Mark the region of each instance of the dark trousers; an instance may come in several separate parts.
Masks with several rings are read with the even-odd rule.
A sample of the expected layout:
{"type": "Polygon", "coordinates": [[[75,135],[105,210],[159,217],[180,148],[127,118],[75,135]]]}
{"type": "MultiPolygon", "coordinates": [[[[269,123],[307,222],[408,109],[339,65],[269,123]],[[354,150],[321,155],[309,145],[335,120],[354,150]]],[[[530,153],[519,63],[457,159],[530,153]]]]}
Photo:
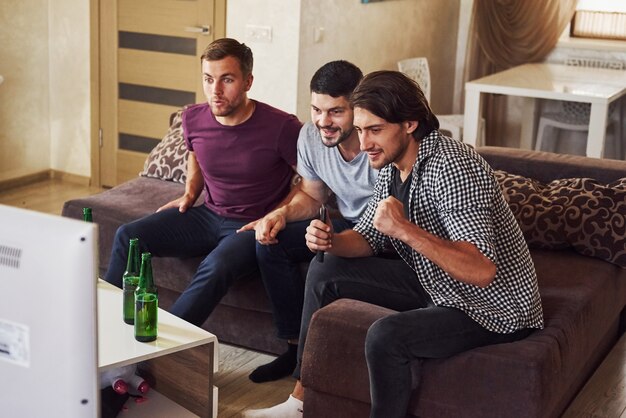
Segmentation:
{"type": "Polygon", "coordinates": [[[365,343],[365,353],[369,372],[371,401],[371,417],[405,417],[412,389],[419,382],[412,382],[411,366],[416,364],[415,360],[434,358],[444,358],[480,346],[513,341],[525,337],[530,331],[523,330],[510,334],[501,334],[488,331],[458,309],[435,306],[419,282],[414,271],[403,260],[374,257],[352,259],[327,256],[323,264],[312,260],[307,277],[297,366],[294,376],[299,378],[301,357],[310,320],[315,311],[337,299],[344,298],[359,300],[395,310],[399,312],[380,319],[373,324],[368,331],[365,343]]]}
{"type": "MultiPolygon", "coordinates": [[[[170,312],[189,322],[199,326],[205,321],[235,280],[241,277],[253,274],[258,271],[256,262],[254,230],[237,234],[236,230],[248,222],[227,218],[217,215],[203,205],[191,208],[182,214],[175,208],[152,214],[122,226],[116,231],[109,267],[104,279],[120,288],[122,284],[122,276],[126,267],[129,238],[139,237],[140,250],[151,252],[154,257],[187,257],[206,256],[185,290],[171,308],[170,312]]],[[[153,275],[158,276],[159,272],[155,270],[153,275]]]]}
{"type": "MultiPolygon", "coordinates": [[[[256,242],[256,252],[260,273],[271,305],[278,338],[285,339],[298,339],[302,315],[305,282],[301,269],[300,264],[311,260],[316,255],[307,248],[305,239],[306,228],[312,220],[298,221],[289,223],[277,236],[278,244],[266,245],[256,242]]],[[[352,222],[342,219],[332,220],[334,232],[338,232],[355,226],[352,222]]]]}

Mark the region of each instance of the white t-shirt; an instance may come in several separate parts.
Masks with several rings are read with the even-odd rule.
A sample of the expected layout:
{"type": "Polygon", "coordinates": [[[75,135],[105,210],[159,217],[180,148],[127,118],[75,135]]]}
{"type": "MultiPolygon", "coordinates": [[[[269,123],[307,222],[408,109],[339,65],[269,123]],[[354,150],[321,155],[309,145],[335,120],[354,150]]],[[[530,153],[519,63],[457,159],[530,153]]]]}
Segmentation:
{"type": "Polygon", "coordinates": [[[362,152],[349,162],[344,160],[337,147],[328,148],[323,144],[319,131],[312,122],[307,122],[300,131],[297,147],[298,151],[297,160],[297,170],[302,177],[309,180],[323,181],[332,191],[336,196],[338,208],[343,217],[349,221],[356,222],[365,209],[373,191],[378,174],[378,170],[371,168],[366,153],[362,152]]]}

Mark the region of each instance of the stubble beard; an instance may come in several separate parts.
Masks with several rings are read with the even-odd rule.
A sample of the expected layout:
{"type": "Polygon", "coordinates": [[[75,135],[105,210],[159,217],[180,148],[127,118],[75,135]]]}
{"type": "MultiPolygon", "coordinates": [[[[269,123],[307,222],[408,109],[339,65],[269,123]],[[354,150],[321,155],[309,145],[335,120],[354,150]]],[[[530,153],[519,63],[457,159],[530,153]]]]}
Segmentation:
{"type": "Polygon", "coordinates": [[[341,133],[339,137],[335,139],[329,139],[322,134],[322,128],[316,125],[319,131],[322,138],[323,145],[329,148],[332,148],[337,146],[343,142],[348,138],[349,138],[353,131],[354,131],[354,127],[344,132],[339,129],[341,133]]]}

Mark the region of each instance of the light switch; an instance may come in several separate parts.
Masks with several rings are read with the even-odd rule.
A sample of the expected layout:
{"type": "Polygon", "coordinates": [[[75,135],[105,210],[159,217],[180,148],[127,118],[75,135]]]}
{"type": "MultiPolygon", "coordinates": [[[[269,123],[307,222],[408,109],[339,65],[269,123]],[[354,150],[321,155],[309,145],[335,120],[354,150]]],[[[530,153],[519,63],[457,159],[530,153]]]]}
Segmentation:
{"type": "Polygon", "coordinates": [[[319,43],[323,42],[324,36],[324,28],[322,27],[318,27],[314,28],[314,43],[319,43]]]}
{"type": "Polygon", "coordinates": [[[252,42],[268,42],[268,43],[272,41],[272,26],[267,26],[247,24],[246,27],[246,40],[252,42]]]}

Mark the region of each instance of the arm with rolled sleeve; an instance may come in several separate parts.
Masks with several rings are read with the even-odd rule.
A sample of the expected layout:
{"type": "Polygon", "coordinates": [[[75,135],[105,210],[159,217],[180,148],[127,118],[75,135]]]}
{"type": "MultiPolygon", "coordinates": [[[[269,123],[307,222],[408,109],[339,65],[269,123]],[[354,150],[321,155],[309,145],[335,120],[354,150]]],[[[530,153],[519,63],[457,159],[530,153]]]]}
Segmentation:
{"type": "Polygon", "coordinates": [[[424,230],[418,226],[400,228],[400,239],[416,251],[422,254],[456,280],[481,287],[487,287],[496,277],[495,251],[493,245],[493,218],[494,184],[488,171],[474,162],[467,160],[450,159],[441,169],[434,185],[433,194],[437,202],[437,210],[445,232],[439,236],[424,230]]]}

